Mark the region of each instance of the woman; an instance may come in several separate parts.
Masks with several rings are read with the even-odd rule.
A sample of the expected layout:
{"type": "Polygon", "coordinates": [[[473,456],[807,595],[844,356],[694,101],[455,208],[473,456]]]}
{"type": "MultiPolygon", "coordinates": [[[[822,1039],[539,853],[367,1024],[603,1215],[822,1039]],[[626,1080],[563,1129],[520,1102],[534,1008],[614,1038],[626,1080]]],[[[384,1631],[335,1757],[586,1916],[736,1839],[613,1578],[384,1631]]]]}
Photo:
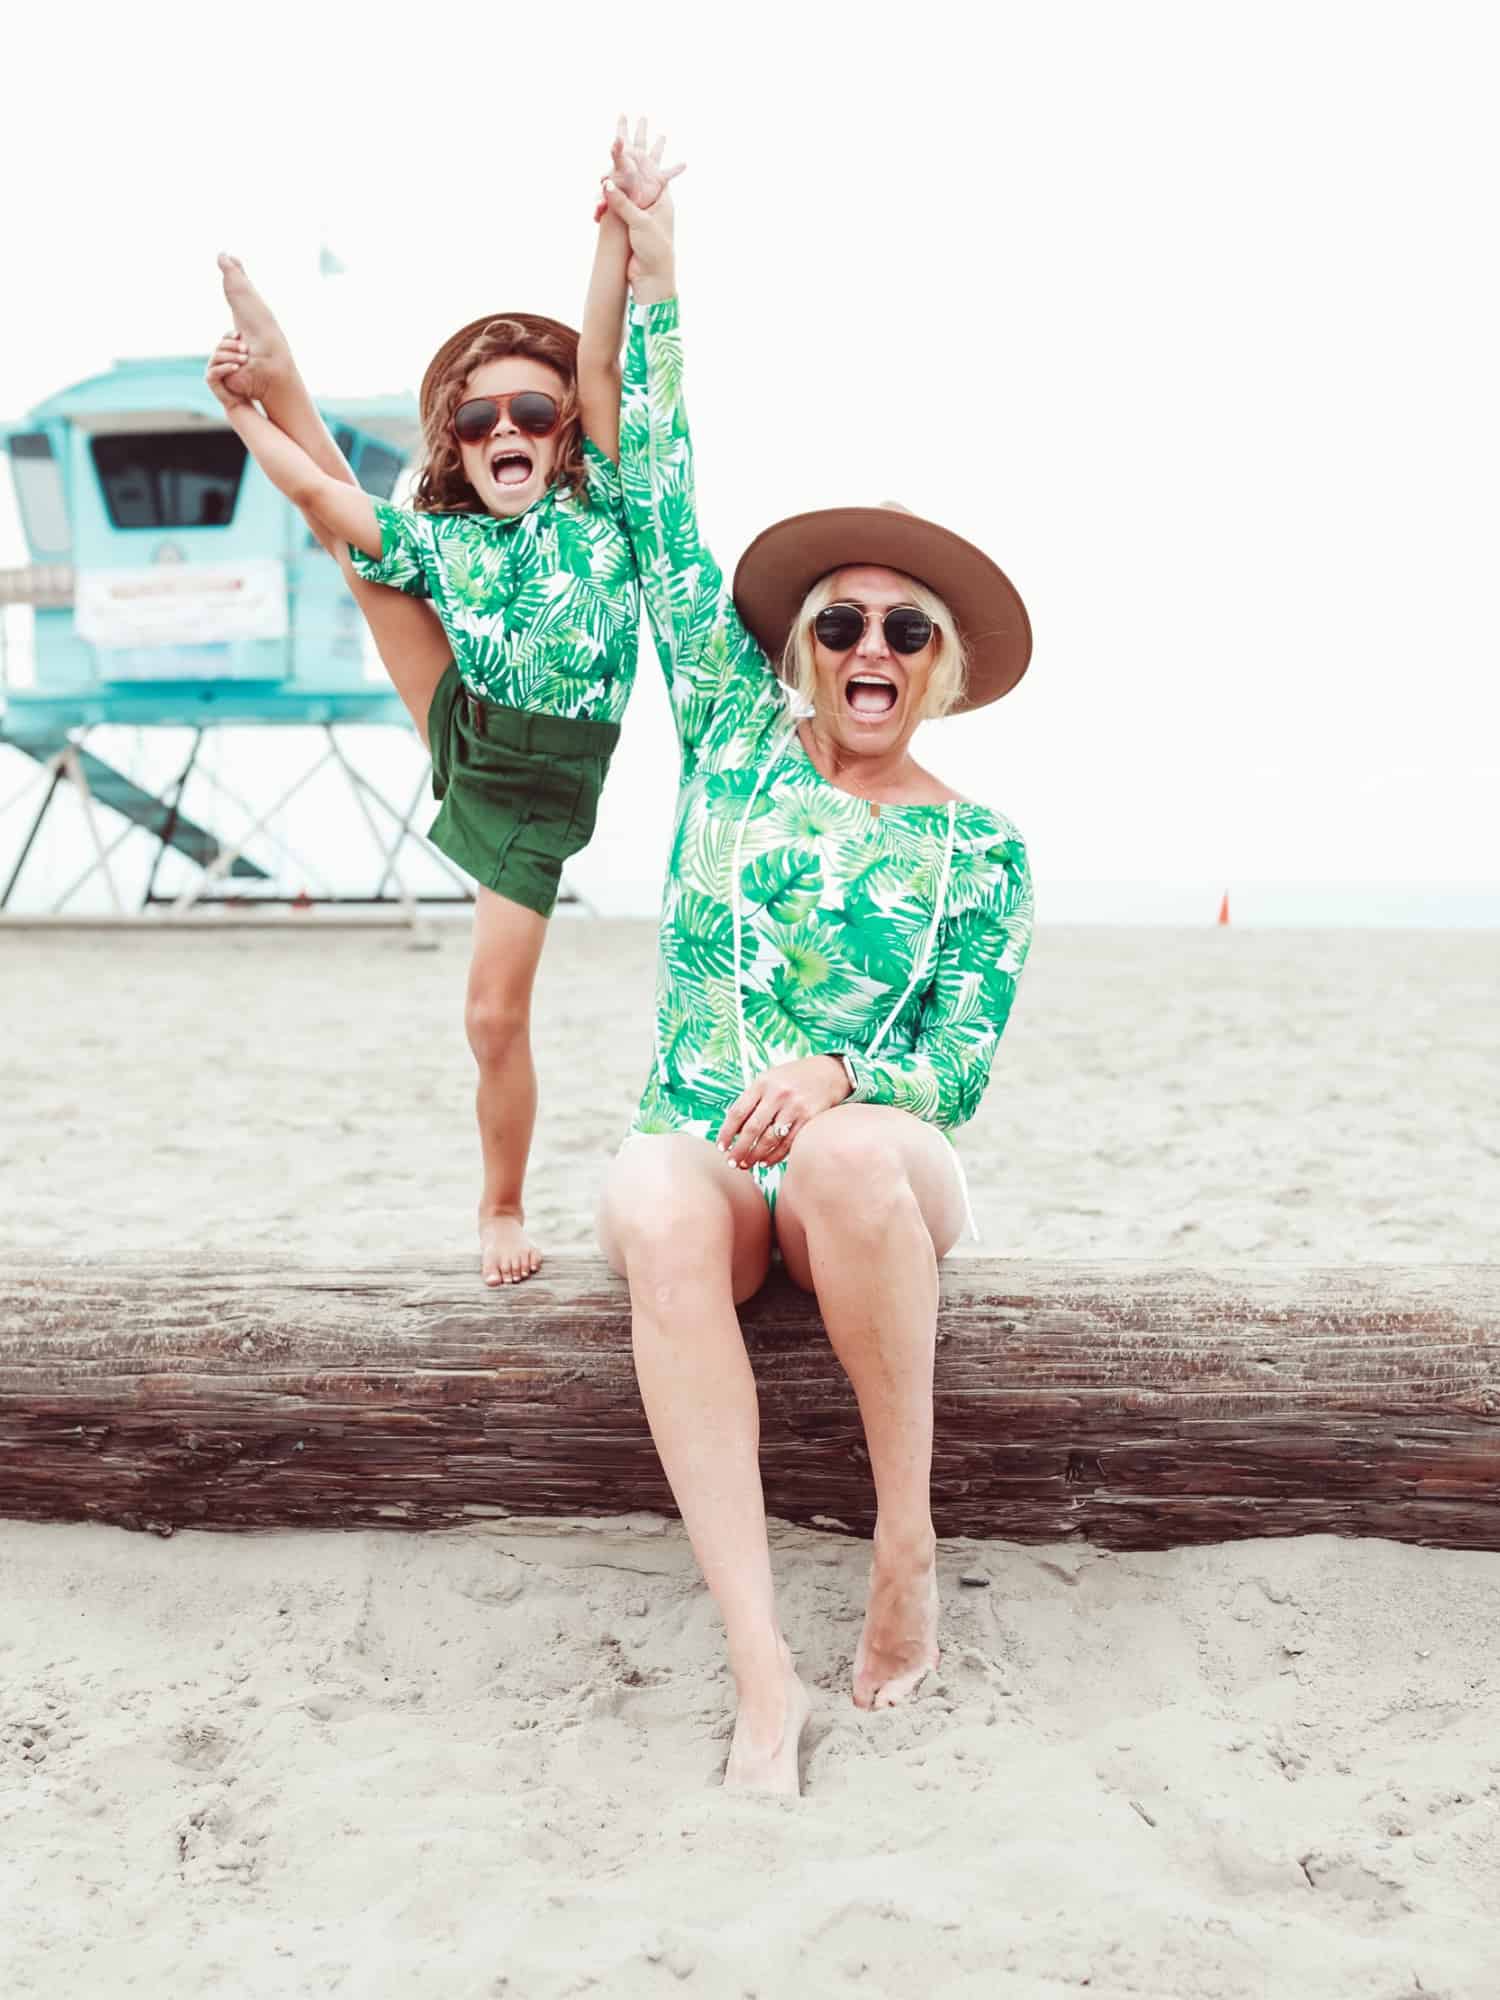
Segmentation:
{"type": "Polygon", "coordinates": [[[631,1133],[609,1176],[601,1209],[601,1245],[631,1287],[635,1361],[653,1437],[725,1629],[740,1702],[726,1783],[795,1794],[799,1735],[809,1707],[776,1616],[759,1471],[757,1397],[734,1307],[760,1286],[775,1247],[794,1281],[815,1293],[830,1340],[857,1393],[879,1504],[869,1601],[852,1677],[856,1704],[884,1708],[907,1697],[938,1660],[935,1546],[929,1499],[938,1261],[957,1240],[968,1208],[957,1157],[944,1134],[976,1109],[1029,943],[1032,893],[1023,845],[1009,821],[955,793],[913,759],[910,740],[923,717],[996,700],[1022,676],[1031,652],[1026,612],[1005,576],[971,544],[897,509],[846,509],[802,516],[767,529],[742,559],[732,593],[698,536],[686,424],[668,199],[644,213],[615,188],[607,200],[630,230],[635,299],[622,399],[621,468],[627,523],[670,687],[682,754],[682,781],[661,924],[655,1062],[631,1133]]]}

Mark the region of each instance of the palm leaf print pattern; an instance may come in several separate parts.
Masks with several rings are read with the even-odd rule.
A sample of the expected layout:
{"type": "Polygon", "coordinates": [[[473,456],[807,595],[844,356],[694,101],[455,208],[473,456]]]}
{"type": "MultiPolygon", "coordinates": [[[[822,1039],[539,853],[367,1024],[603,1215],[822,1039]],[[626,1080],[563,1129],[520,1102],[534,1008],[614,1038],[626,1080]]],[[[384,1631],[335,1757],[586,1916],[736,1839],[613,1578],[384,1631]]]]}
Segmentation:
{"type": "Polygon", "coordinates": [[[618,724],[633,686],[637,659],[640,595],[617,469],[589,440],[583,441],[589,500],[556,485],[519,517],[419,514],[376,501],[383,551],[377,560],[351,547],[354,569],[362,578],[433,600],[466,687],[484,699],[514,709],[618,724]]]}
{"type": "MultiPolygon", "coordinates": [[[[927,967],[875,1054],[867,1050],[909,987],[931,932],[948,839],[948,806],[869,806],[825,781],[797,739],[781,685],[736,611],[726,578],[698,536],[691,444],[682,397],[682,352],[676,300],[633,310],[622,399],[621,476],[626,520],[673,709],[681,755],[681,782],[659,933],[656,1058],[632,1131],[716,1134],[726,1109],[751,1077],[778,1063],[817,1053],[849,1051],[861,1080],[856,1099],[901,1107],[947,1131],[971,1117],[985,1089],[1031,938],[1032,890],[1024,844],[1008,819],[980,804],[958,803],[943,914],[927,967]]],[[[781,1170],[756,1170],[772,1199],[781,1170]]]]}

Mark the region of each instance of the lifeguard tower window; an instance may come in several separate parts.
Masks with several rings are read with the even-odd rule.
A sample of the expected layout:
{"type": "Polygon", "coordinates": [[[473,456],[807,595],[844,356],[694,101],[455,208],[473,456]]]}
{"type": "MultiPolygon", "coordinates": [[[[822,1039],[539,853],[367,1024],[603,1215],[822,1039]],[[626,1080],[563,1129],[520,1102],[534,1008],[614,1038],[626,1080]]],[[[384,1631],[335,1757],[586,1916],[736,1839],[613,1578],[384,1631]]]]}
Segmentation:
{"type": "Polygon", "coordinates": [[[393,452],[374,442],[366,441],[359,458],[356,470],[358,480],[363,489],[377,499],[389,501],[402,467],[402,460],[393,452]]]}
{"type": "Polygon", "coordinates": [[[27,539],[37,557],[54,559],[71,555],[72,533],[61,472],[46,432],[13,434],[8,442],[13,478],[27,539]]]}
{"type": "Polygon", "coordinates": [[[91,437],[90,448],[112,525],[119,529],[151,529],[225,526],[232,520],[245,468],[246,447],[232,431],[206,431],[108,434],[91,437]]]}
{"type": "MultiPolygon", "coordinates": [[[[352,469],[361,488],[378,500],[386,501],[390,499],[403,467],[403,460],[395,453],[368,439],[362,442],[350,427],[338,426],[333,431],[334,442],[352,469]]],[[[309,547],[318,547],[318,537],[310,531],[306,539],[309,547]]]]}

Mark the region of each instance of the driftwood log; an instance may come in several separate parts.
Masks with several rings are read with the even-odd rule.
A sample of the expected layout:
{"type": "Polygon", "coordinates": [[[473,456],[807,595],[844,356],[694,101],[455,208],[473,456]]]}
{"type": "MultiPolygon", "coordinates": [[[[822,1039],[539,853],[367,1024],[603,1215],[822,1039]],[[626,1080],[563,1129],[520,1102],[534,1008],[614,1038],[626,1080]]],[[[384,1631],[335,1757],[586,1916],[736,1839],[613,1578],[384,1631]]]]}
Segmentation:
{"type": "MultiPolygon", "coordinates": [[[[558,1257],[522,1288],[487,1295],[468,1266],[338,1270],[252,1263],[0,1266],[0,1515],[35,1520],[94,1520],[153,1530],[456,1526],[487,1518],[672,1509],[633,1383],[626,1290],[596,1260],[558,1257]]],[[[1130,1265],[1077,1267],[962,1259],[945,1267],[936,1378],[935,1516],[940,1533],[1047,1540],[1079,1535],[1118,1549],[1320,1531],[1500,1550],[1500,1266],[1245,1271],[1218,1274],[1130,1265]]],[[[776,1516],[868,1532],[874,1519],[868,1461],[851,1395],[808,1299],[775,1278],[742,1313],[760,1390],[766,1500],[776,1516]]]]}

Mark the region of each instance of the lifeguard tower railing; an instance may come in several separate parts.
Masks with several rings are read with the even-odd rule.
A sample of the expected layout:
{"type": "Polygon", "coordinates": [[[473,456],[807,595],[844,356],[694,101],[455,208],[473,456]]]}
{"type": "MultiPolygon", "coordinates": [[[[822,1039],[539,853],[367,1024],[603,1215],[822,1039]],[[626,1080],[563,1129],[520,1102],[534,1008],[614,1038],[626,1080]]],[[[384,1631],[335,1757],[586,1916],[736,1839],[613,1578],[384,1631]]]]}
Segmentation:
{"type": "MultiPolygon", "coordinates": [[[[61,914],[104,891],[112,909],[124,913],[123,873],[144,881],[136,906],[175,911],[222,902],[394,904],[411,915],[418,900],[469,901],[471,886],[412,827],[427,792],[429,769],[399,698],[367,666],[363,624],[335,564],[316,544],[297,513],[257,470],[204,384],[202,359],[133,360],[60,392],[0,431],[10,462],[30,563],[0,573],[0,743],[20,755],[4,762],[31,778],[9,793],[0,778],[0,910],[9,910],[25,877],[45,878],[48,909],[61,914]],[[350,884],[349,842],[339,833],[339,867],[319,852],[319,818],[294,846],[285,832],[293,798],[334,779],[374,851],[367,885],[350,884]],[[246,756],[236,782],[238,751],[223,746],[270,726],[314,731],[314,755],[287,784],[281,759],[246,756]],[[361,768],[346,732],[353,724],[400,731],[405,763],[398,795],[361,768]],[[70,789],[81,804],[86,839],[73,819],[73,857],[43,863],[53,805],[70,789]],[[127,769],[112,745],[151,739],[153,775],[127,769]],[[29,662],[17,660],[12,608],[30,613],[29,662]],[[271,802],[246,795],[268,767],[276,773],[271,802]],[[161,750],[169,738],[170,775],[162,779],[161,750]],[[209,797],[218,828],[207,825],[203,801],[209,797]]],[[[362,486],[378,497],[390,497],[416,437],[415,407],[404,397],[324,404],[324,414],[362,486]]]]}

